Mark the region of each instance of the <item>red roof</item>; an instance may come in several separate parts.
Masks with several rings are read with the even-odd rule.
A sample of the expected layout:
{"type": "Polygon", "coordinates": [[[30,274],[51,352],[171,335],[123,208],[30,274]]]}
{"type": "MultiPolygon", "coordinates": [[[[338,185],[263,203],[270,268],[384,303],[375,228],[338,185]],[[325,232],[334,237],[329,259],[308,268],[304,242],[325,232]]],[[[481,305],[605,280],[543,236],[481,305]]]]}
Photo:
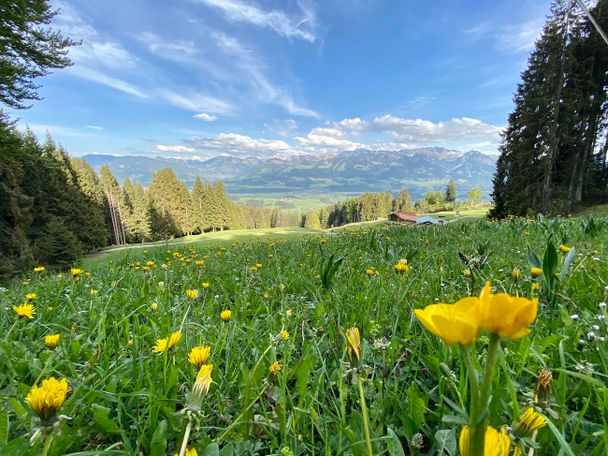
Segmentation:
{"type": "Polygon", "coordinates": [[[418,217],[418,216],[415,212],[409,211],[399,211],[394,213],[390,215],[392,215],[401,220],[416,222],[418,217]]]}

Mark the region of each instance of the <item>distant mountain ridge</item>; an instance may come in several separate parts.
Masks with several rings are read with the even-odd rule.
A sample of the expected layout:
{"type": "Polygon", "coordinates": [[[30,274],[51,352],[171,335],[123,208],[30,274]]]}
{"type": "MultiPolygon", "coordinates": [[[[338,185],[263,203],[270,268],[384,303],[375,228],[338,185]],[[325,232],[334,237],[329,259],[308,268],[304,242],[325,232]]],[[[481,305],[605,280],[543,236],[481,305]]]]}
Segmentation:
{"type": "Polygon", "coordinates": [[[489,192],[497,158],[474,151],[463,152],[436,147],[390,151],[361,149],[333,154],[262,158],[221,155],[205,160],[140,156],[86,155],[82,157],[98,170],[106,162],[119,181],[127,177],[148,185],[154,172],[165,167],[171,167],[180,179],[185,180],[191,187],[197,175],[206,182],[222,179],[230,194],[237,194],[354,193],[385,191],[389,189],[397,191],[406,184],[414,198],[420,198],[427,190],[444,190],[448,180],[452,177],[462,193],[472,188],[480,188],[485,192],[489,192]]]}

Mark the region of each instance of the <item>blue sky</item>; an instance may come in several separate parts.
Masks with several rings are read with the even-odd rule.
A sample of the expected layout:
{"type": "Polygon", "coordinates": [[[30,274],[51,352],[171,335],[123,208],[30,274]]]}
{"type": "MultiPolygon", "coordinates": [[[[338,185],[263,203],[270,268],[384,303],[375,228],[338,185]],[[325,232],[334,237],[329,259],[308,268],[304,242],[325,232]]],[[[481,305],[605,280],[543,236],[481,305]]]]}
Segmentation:
{"type": "Polygon", "coordinates": [[[42,79],[41,100],[28,110],[10,113],[41,136],[47,131],[73,155],[92,153],[154,155],[204,158],[221,154],[265,156],[289,154],[338,152],[363,147],[394,150],[411,147],[432,146],[496,153],[500,131],[506,124],[517,82],[549,11],[549,1],[373,0],[127,0],[60,0],[52,3],[62,11],[53,24],[65,34],[83,42],[69,52],[75,64],[42,79]]]}

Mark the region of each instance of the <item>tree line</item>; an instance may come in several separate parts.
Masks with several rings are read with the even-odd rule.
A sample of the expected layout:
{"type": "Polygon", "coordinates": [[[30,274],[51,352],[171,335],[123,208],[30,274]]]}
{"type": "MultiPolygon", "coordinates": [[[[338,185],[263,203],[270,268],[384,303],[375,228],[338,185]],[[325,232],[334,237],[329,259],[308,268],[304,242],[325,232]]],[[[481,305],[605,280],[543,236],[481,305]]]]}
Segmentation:
{"type": "MultiPolygon", "coordinates": [[[[513,215],[568,213],[580,205],[596,204],[608,200],[608,168],[606,159],[608,148],[608,44],[577,2],[559,0],[552,5],[551,13],[529,59],[527,69],[523,72],[514,97],[515,108],[509,116],[507,128],[503,136],[497,168],[493,181],[493,198],[495,206],[490,215],[497,218],[513,215]]],[[[590,12],[602,30],[608,30],[608,0],[599,0],[590,12]]]]}

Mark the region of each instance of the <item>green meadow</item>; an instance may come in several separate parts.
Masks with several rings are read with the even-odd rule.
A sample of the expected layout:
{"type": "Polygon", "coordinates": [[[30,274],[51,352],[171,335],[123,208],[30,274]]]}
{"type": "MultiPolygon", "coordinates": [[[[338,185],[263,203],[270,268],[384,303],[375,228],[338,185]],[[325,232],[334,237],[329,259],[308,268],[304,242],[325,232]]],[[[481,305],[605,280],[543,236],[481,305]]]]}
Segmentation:
{"type": "MultiPolygon", "coordinates": [[[[458,437],[465,422],[471,392],[460,352],[423,327],[413,311],[438,302],[453,303],[464,297],[478,295],[487,280],[494,291],[539,301],[537,315],[526,336],[499,342],[485,419],[495,428],[504,427],[511,440],[511,448],[540,455],[605,455],[608,451],[608,353],[605,303],[608,299],[608,220],[604,218],[514,219],[498,222],[476,219],[434,227],[412,227],[382,223],[324,232],[293,231],[234,232],[102,252],[83,260],[78,278],[67,271],[30,272],[1,291],[0,332],[0,455],[171,455],[178,452],[188,428],[188,445],[202,455],[369,455],[458,455],[458,437]],[[67,397],[51,423],[41,423],[25,399],[33,386],[52,376],[69,382],[67,397]],[[211,383],[198,408],[192,395],[198,371],[187,359],[192,347],[210,346],[211,383]],[[513,424],[530,405],[543,415],[547,424],[530,435],[522,435],[513,424]],[[360,358],[348,350],[347,329],[360,329],[360,358]],[[12,307],[26,303],[28,292],[35,310],[32,318],[18,317],[12,307]],[[173,347],[157,354],[157,341],[180,331],[181,337],[173,347]],[[56,348],[45,347],[45,335],[60,334],[56,348]],[[532,278],[530,269],[540,259],[543,274],[532,278]],[[394,266],[404,258],[409,268],[400,274],[394,266]],[[232,311],[229,319],[219,317],[224,310],[232,311]]],[[[472,367],[485,365],[489,335],[483,330],[470,348],[472,367]]]]}

